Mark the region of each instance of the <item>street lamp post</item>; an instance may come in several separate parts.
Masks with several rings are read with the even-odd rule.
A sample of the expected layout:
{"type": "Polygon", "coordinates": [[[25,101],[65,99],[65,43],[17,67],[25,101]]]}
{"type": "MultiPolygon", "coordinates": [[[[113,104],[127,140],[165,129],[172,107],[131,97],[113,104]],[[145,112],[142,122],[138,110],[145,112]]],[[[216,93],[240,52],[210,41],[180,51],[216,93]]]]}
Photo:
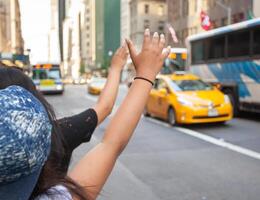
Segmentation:
{"type": "Polygon", "coordinates": [[[224,4],[219,1],[216,1],[217,4],[221,7],[227,11],[228,15],[228,25],[232,24],[231,23],[231,17],[232,11],[231,7],[228,7],[224,5],[224,4]]]}

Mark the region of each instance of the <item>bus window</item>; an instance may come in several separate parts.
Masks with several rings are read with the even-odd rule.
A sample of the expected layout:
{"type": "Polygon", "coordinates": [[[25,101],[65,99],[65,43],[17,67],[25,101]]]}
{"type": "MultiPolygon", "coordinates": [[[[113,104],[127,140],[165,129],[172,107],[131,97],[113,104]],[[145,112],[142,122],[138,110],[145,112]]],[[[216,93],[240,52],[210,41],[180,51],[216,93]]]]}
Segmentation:
{"type": "Polygon", "coordinates": [[[246,31],[234,32],[229,34],[228,37],[228,57],[244,57],[249,55],[250,53],[250,31],[248,30],[244,30],[246,31]]]}
{"type": "Polygon", "coordinates": [[[254,40],[253,43],[253,51],[254,55],[259,55],[260,53],[260,28],[258,27],[254,30],[253,35],[254,40]]]}
{"type": "Polygon", "coordinates": [[[208,59],[221,59],[225,57],[225,36],[221,36],[221,37],[212,38],[207,40],[208,44],[208,53],[209,51],[208,59]]]}
{"type": "Polygon", "coordinates": [[[205,60],[204,45],[202,40],[194,42],[192,44],[192,63],[200,63],[204,61],[205,60]]]}

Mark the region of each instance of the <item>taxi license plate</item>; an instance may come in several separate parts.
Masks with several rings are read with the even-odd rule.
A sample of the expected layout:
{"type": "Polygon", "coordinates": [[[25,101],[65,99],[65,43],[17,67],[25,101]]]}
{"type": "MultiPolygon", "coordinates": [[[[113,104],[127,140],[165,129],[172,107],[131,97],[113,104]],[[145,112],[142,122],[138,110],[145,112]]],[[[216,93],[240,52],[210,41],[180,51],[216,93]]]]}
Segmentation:
{"type": "Polygon", "coordinates": [[[44,80],[40,82],[40,85],[45,86],[51,86],[55,85],[55,82],[52,80],[44,80]]]}
{"type": "Polygon", "coordinates": [[[211,117],[215,117],[219,115],[217,110],[215,109],[210,109],[208,112],[208,116],[211,117]]]}

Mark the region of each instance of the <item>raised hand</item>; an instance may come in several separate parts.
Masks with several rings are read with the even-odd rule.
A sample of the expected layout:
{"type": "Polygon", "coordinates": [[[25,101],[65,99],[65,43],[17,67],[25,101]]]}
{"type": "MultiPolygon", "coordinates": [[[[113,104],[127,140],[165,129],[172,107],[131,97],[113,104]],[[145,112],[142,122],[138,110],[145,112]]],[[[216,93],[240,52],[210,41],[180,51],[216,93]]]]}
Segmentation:
{"type": "Polygon", "coordinates": [[[128,50],[126,44],[124,43],[122,47],[118,48],[113,57],[111,61],[111,68],[113,69],[117,69],[122,70],[122,69],[126,63],[128,56],[128,50]]]}
{"type": "Polygon", "coordinates": [[[164,60],[167,58],[170,52],[171,48],[170,46],[165,49],[164,50],[165,42],[165,37],[163,34],[159,35],[156,31],[154,34],[152,38],[151,39],[150,30],[146,28],[144,35],[143,47],[140,53],[137,53],[137,52],[134,45],[131,41],[127,39],[126,41],[128,46],[131,58],[135,67],[137,76],[138,76],[149,79],[149,80],[153,81],[161,69],[163,65],[164,60]]]}

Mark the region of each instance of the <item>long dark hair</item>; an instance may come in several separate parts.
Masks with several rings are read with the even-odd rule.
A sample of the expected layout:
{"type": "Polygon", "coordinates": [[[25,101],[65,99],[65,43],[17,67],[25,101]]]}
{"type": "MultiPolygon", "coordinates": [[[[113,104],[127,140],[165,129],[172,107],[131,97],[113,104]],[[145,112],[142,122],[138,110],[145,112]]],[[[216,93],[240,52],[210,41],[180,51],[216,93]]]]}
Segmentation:
{"type": "Polygon", "coordinates": [[[61,163],[65,155],[65,151],[64,146],[66,145],[64,141],[62,133],[60,133],[59,125],[58,125],[54,111],[52,107],[46,100],[41,93],[37,91],[35,86],[31,79],[18,69],[7,67],[0,65],[0,89],[4,89],[12,85],[16,85],[24,88],[29,91],[42,103],[46,110],[48,114],[50,120],[53,126],[52,132],[51,143],[51,151],[49,156],[41,172],[40,176],[32,194],[30,199],[33,199],[39,195],[46,193],[48,189],[54,186],[59,185],[63,185],[76,197],[83,200],[87,200],[87,195],[82,187],[76,183],[76,182],[69,178],[59,164],[61,163]]]}

